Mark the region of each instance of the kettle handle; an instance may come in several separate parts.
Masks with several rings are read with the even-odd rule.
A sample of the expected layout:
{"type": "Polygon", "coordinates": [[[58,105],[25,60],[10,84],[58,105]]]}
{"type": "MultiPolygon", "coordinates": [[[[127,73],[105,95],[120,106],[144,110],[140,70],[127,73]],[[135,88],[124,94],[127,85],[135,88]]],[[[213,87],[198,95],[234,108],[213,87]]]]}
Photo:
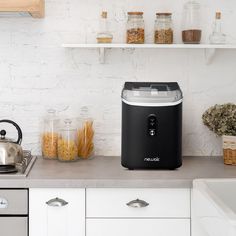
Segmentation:
{"type": "Polygon", "coordinates": [[[22,141],[22,137],[23,137],[21,128],[13,121],[12,120],[2,119],[4,120],[0,120],[0,123],[9,123],[13,125],[17,130],[18,134],[18,138],[16,142],[13,142],[20,145],[22,141]]]}

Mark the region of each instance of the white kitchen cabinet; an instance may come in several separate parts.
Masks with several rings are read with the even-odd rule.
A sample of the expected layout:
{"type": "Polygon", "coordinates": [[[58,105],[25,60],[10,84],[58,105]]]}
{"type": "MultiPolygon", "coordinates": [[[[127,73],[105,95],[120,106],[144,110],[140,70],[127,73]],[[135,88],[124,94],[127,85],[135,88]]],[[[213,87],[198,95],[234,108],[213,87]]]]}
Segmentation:
{"type": "Polygon", "coordinates": [[[190,189],[138,189],[104,188],[90,188],[86,189],[30,189],[29,194],[29,236],[122,236],[131,236],[129,235],[141,236],[145,235],[150,236],[190,236],[190,189]]]}
{"type": "Polygon", "coordinates": [[[86,190],[86,236],[131,236],[129,235],[141,236],[145,235],[150,236],[191,236],[190,227],[190,189],[121,189],[115,188],[109,189],[103,188],[99,189],[94,188],[86,190]]]}
{"type": "Polygon", "coordinates": [[[87,219],[87,225],[86,236],[144,236],[190,236],[190,219],[87,219]]]}
{"type": "Polygon", "coordinates": [[[85,189],[30,189],[29,194],[29,236],[85,236],[85,189]]]}

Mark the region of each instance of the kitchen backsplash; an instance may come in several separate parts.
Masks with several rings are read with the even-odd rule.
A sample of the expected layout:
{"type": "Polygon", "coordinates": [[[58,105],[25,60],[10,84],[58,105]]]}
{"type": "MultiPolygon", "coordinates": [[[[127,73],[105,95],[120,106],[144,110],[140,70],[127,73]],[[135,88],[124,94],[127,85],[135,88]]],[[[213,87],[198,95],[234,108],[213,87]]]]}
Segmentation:
{"type": "MultiPolygon", "coordinates": [[[[183,155],[221,155],[221,140],[204,127],[201,120],[201,115],[208,107],[217,103],[236,102],[236,50],[218,50],[213,62],[209,65],[205,64],[204,50],[168,49],[125,50],[115,49],[107,51],[106,64],[99,64],[97,50],[77,49],[65,49],[60,46],[64,43],[89,43],[96,42],[96,33],[99,15],[102,10],[107,10],[111,23],[110,27],[114,36],[114,42],[124,42],[125,38],[126,12],[133,10],[143,10],[145,19],[147,36],[147,42],[153,42],[153,29],[156,12],[169,11],[173,13],[175,42],[181,42],[180,31],[183,0],[148,0],[117,0],[46,0],[46,17],[42,19],[35,19],[23,14],[0,14],[0,93],[1,109],[0,118],[10,118],[17,122],[22,128],[24,136],[23,144],[24,148],[31,149],[35,154],[40,154],[40,121],[47,108],[53,107],[59,110],[61,115],[78,116],[82,107],[87,107],[95,120],[96,135],[95,142],[97,155],[120,155],[121,106],[120,95],[124,81],[177,81],[181,85],[184,95],[183,144],[183,155]]],[[[235,0],[213,0],[202,0],[203,8],[203,42],[206,42],[212,28],[212,24],[216,10],[222,11],[224,25],[223,30],[236,44],[236,4],[235,0]]]]}

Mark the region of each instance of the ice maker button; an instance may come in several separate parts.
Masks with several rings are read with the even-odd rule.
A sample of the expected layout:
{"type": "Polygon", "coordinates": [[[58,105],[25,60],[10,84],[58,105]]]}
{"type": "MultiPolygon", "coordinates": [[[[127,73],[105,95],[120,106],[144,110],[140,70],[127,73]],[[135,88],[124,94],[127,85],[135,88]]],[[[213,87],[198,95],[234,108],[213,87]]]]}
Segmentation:
{"type": "Polygon", "coordinates": [[[150,132],[150,136],[155,136],[156,133],[155,130],[150,130],[149,134],[150,132]]]}
{"type": "Polygon", "coordinates": [[[156,122],[157,119],[155,115],[150,115],[149,118],[149,122],[156,122]]]}

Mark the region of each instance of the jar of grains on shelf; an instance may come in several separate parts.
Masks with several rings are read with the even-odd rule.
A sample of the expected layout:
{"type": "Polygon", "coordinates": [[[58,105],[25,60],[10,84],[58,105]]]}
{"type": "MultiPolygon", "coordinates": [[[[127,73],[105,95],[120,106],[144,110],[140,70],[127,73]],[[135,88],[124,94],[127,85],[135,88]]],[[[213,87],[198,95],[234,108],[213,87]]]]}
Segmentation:
{"type": "Polygon", "coordinates": [[[144,44],[145,40],[145,28],[143,16],[143,12],[128,12],[127,30],[126,39],[126,40],[128,44],[144,44]]]}
{"type": "Polygon", "coordinates": [[[170,13],[156,13],[155,29],[154,36],[154,42],[157,44],[172,44],[173,42],[173,38],[172,19],[172,14],[170,13]]]}
{"type": "Polygon", "coordinates": [[[64,122],[64,127],[61,129],[60,134],[58,140],[58,160],[61,161],[67,162],[70,161],[74,161],[78,160],[78,150],[77,139],[76,130],[72,125],[72,120],[68,119],[65,119],[64,122]]]}
{"type": "Polygon", "coordinates": [[[78,156],[83,159],[87,159],[93,155],[94,153],[94,132],[93,123],[93,119],[89,118],[85,118],[81,120],[80,121],[80,126],[78,129],[77,135],[78,137],[78,156]]]}
{"type": "Polygon", "coordinates": [[[58,136],[58,132],[59,120],[56,115],[56,111],[52,109],[51,108],[48,112],[47,116],[44,119],[44,128],[42,134],[42,141],[41,145],[43,158],[48,159],[57,159],[57,152],[58,136]]]}

